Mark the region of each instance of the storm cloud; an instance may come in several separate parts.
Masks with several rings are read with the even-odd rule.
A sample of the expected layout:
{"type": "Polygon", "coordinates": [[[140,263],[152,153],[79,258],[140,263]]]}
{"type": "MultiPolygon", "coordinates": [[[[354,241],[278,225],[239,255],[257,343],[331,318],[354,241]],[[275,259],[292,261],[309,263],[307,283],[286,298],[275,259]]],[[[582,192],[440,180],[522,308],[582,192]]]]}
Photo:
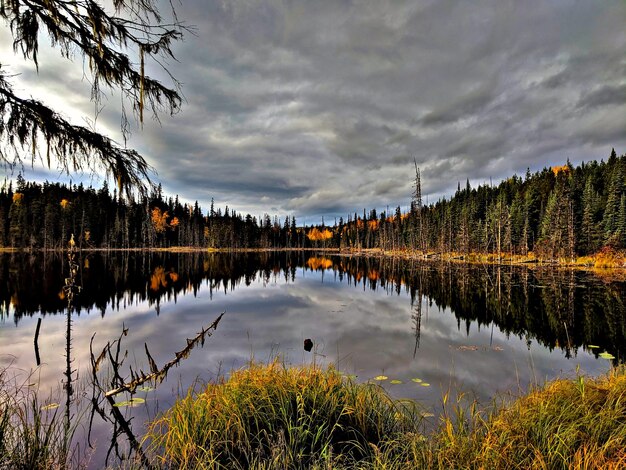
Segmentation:
{"type": "MultiPolygon", "coordinates": [[[[341,216],[365,208],[406,207],[410,200],[414,158],[422,171],[423,193],[431,201],[455,191],[458,181],[477,184],[565,162],[607,158],[613,146],[621,154],[626,148],[626,3],[617,0],[604,2],[483,0],[479,1],[304,1],[256,0],[204,1],[192,0],[178,5],[178,16],[197,29],[174,50],[179,62],[171,64],[172,73],[182,82],[186,102],[180,114],[137,128],[129,142],[155,167],[165,192],[208,207],[213,197],[217,205],[255,214],[295,215],[299,221],[317,222],[321,216],[341,216]]],[[[13,55],[7,31],[0,32],[0,62],[20,75],[12,79],[17,91],[46,100],[70,116],[93,115],[93,105],[89,103],[89,85],[82,77],[82,61],[71,67],[50,49],[44,54],[38,74],[13,55]]],[[[113,93],[98,119],[97,127],[119,138],[119,105],[113,93]]]]}

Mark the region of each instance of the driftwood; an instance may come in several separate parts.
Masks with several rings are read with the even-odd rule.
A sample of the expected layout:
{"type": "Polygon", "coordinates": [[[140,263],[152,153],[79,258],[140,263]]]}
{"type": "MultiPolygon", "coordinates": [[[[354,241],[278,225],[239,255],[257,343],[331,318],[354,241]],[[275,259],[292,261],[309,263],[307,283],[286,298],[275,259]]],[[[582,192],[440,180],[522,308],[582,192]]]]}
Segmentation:
{"type": "Polygon", "coordinates": [[[91,447],[91,431],[94,417],[97,413],[103,420],[113,425],[112,439],[106,457],[106,462],[114,449],[119,459],[126,458],[120,454],[118,443],[118,437],[125,433],[132,450],[136,453],[143,468],[150,469],[156,468],[151,464],[142,447],[133,432],[130,423],[130,419],[126,419],[117,407],[114,398],[117,394],[127,391],[133,394],[137,387],[151,380],[155,385],[163,381],[170,369],[184,359],[188,357],[192,349],[199,344],[203,346],[206,337],[212,334],[224,314],[224,311],[212,324],[205,328],[192,339],[187,339],[187,346],[182,350],[176,353],[174,359],[169,362],[159,369],[151,355],[146,344],[144,343],[145,350],[150,367],[149,375],[140,370],[137,374],[130,368],[130,382],[126,382],[122,377],[120,370],[128,354],[125,350],[122,354],[121,347],[122,338],[128,334],[128,329],[124,327],[118,339],[112,343],[108,342],[97,358],[93,352],[93,342],[95,334],[91,337],[90,352],[93,387],[92,406],[89,426],[88,441],[91,447]],[[112,370],[110,382],[111,389],[105,393],[97,375],[101,364],[106,358],[109,362],[112,370]],[[107,416],[106,409],[101,405],[103,396],[109,406],[112,417],[107,416]]]}
{"type": "MultiPolygon", "coordinates": [[[[144,344],[146,353],[150,366],[150,373],[148,374],[140,370],[136,374],[130,367],[131,379],[130,383],[121,381],[122,385],[107,391],[104,395],[107,398],[112,397],[126,391],[133,392],[139,386],[149,381],[162,382],[171,368],[179,364],[181,360],[187,358],[194,347],[199,344],[203,346],[206,337],[210,337],[218,325],[225,312],[222,312],[217,319],[215,319],[211,325],[203,329],[192,339],[187,339],[187,346],[179,352],[176,352],[174,358],[159,369],[156,363],[150,354],[148,350],[147,344],[144,344]]],[[[95,362],[96,369],[99,363],[107,354],[111,355],[111,348],[108,343],[98,358],[95,362]]],[[[113,360],[111,362],[114,369],[114,375],[121,379],[113,360]]]]}

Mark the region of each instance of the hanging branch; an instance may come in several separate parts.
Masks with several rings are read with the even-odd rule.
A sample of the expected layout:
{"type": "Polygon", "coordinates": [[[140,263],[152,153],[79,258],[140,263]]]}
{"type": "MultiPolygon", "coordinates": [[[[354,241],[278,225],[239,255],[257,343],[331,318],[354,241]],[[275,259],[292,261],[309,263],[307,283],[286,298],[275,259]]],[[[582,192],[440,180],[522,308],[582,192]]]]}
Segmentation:
{"type": "MultiPolygon", "coordinates": [[[[157,0],[113,0],[113,12],[109,3],[90,0],[1,0],[0,5],[0,25],[6,25],[12,37],[14,53],[33,63],[39,72],[39,40],[46,32],[52,46],[66,59],[82,58],[86,64],[85,71],[91,84],[91,100],[98,106],[107,91],[118,92],[122,95],[121,121],[123,137],[126,142],[128,129],[124,103],[131,103],[136,118],[142,125],[146,109],[157,121],[162,113],[176,114],[180,109],[183,100],[180,83],[170,74],[168,60],[174,60],[173,45],[183,39],[183,34],[194,30],[178,20],[172,5],[172,22],[165,22],[160,14],[157,0]],[[161,69],[169,78],[169,85],[147,75],[150,63],[161,69]],[[139,66],[136,58],[139,54],[139,66]]],[[[143,158],[135,151],[121,147],[105,136],[82,127],[70,125],[64,118],[38,101],[15,95],[8,80],[5,60],[0,63],[0,142],[0,164],[12,166],[24,164],[23,154],[29,151],[33,164],[38,154],[46,154],[40,159],[50,167],[53,158],[66,173],[88,168],[95,173],[102,168],[119,183],[119,190],[129,192],[135,187],[143,193],[150,188],[151,182],[147,177],[150,169],[143,158]]]]}

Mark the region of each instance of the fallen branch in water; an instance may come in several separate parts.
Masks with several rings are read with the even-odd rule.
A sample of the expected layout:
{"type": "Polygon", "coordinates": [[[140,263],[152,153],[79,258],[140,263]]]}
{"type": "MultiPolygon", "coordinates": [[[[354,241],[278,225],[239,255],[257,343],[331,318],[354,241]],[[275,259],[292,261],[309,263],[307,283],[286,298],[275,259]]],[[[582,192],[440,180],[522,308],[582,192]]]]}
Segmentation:
{"type": "MultiPolygon", "coordinates": [[[[158,370],[156,363],[152,358],[148,350],[147,344],[145,344],[145,349],[150,365],[151,373],[147,374],[141,370],[136,373],[130,367],[131,381],[123,384],[106,392],[104,396],[108,398],[123,392],[128,391],[132,393],[136,388],[146,382],[153,381],[156,383],[162,382],[171,368],[179,364],[181,360],[187,358],[194,347],[199,344],[203,346],[206,337],[210,337],[218,325],[225,312],[222,312],[216,320],[208,327],[199,332],[194,339],[187,339],[187,346],[179,352],[175,353],[175,357],[158,370]]],[[[106,351],[111,349],[108,343],[99,357],[104,357],[106,351]]],[[[117,375],[117,371],[113,372],[117,375]]]]}
{"type": "Polygon", "coordinates": [[[126,458],[120,454],[118,437],[123,434],[127,436],[131,449],[136,453],[143,468],[150,469],[154,468],[147,457],[140,443],[135,436],[130,425],[130,419],[126,419],[117,407],[114,398],[117,394],[127,391],[134,394],[136,388],[146,382],[151,381],[156,385],[164,380],[169,370],[189,355],[192,349],[199,344],[203,346],[206,337],[211,336],[225,312],[222,312],[216,320],[209,326],[205,328],[192,340],[187,339],[187,346],[182,350],[176,353],[174,359],[167,363],[162,369],[158,368],[148,349],[147,344],[144,344],[147,357],[150,367],[150,375],[140,370],[137,374],[130,368],[130,382],[125,382],[121,369],[124,362],[128,355],[128,350],[122,353],[121,346],[122,338],[128,335],[128,329],[124,327],[118,339],[112,342],[108,342],[97,358],[93,352],[93,342],[95,334],[91,337],[90,352],[93,387],[92,406],[89,426],[88,441],[91,447],[91,430],[96,413],[105,421],[113,425],[113,433],[111,443],[107,452],[106,463],[113,449],[120,460],[126,458]],[[105,388],[101,385],[98,373],[101,364],[107,357],[111,368],[109,391],[104,392],[105,388]],[[103,402],[109,405],[111,417],[107,415],[103,402]]]}

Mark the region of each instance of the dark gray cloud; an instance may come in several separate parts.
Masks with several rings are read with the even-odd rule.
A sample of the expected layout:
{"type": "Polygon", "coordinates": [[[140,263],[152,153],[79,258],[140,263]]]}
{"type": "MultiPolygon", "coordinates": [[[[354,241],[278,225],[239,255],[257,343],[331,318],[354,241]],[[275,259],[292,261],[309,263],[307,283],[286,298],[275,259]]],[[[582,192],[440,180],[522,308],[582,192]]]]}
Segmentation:
{"type": "MultiPolygon", "coordinates": [[[[230,1],[186,1],[177,8],[179,16],[197,27],[197,33],[175,47],[179,63],[172,64],[172,72],[182,81],[187,102],[182,113],[173,118],[163,117],[161,126],[149,121],[128,143],[141,150],[156,169],[166,191],[207,207],[210,201],[256,215],[266,212],[296,215],[300,220],[343,215],[364,208],[409,205],[414,157],[422,170],[423,192],[431,200],[455,191],[457,181],[477,184],[564,162],[605,158],[612,148],[626,152],[626,34],[623,28],[626,3],[616,0],[599,3],[566,1],[518,3],[512,0],[448,1],[341,1],[234,0],[230,1]]],[[[38,76],[20,61],[13,67],[23,74],[14,80],[24,92],[47,98],[75,119],[93,114],[81,62],[72,69],[47,50],[38,76]]],[[[98,120],[98,127],[119,139],[119,97],[111,95],[98,120]]],[[[1,47],[3,65],[14,62],[11,50],[1,47]]],[[[166,80],[158,68],[151,67],[149,73],[166,80]]]]}

